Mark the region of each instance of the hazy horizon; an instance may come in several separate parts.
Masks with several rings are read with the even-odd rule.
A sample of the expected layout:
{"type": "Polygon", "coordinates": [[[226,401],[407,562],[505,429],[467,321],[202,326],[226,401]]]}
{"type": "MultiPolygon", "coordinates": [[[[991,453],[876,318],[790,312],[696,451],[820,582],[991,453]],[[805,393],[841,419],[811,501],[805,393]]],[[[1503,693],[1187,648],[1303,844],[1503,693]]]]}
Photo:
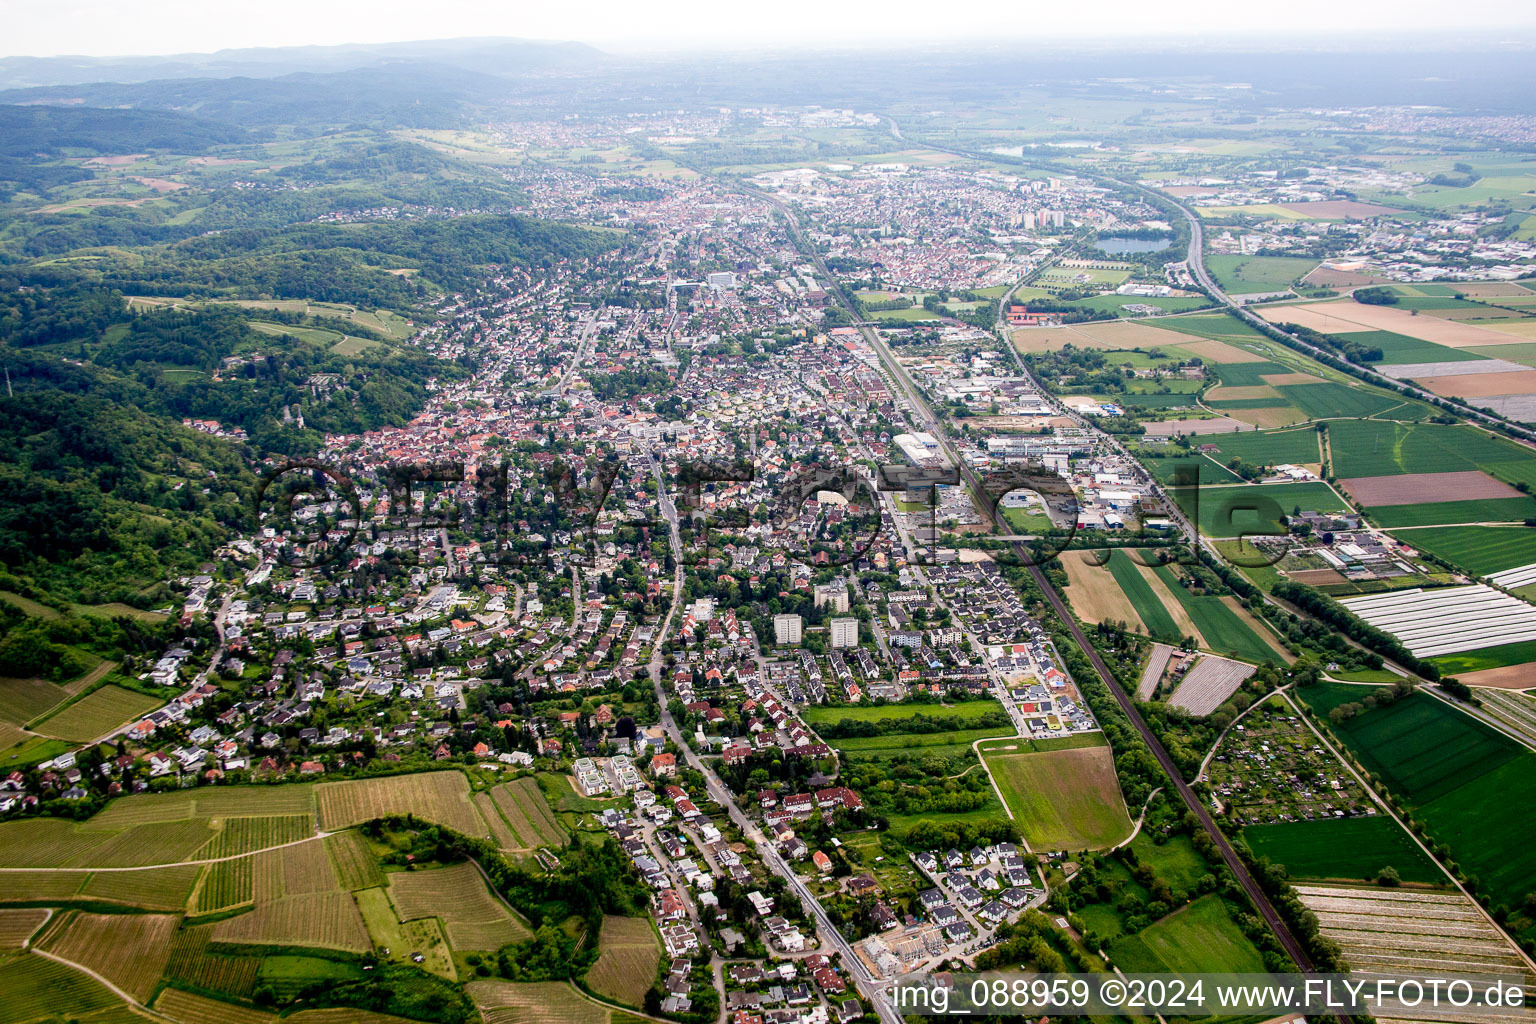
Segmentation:
{"type": "Polygon", "coordinates": [[[572,9],[487,7],[473,0],[442,0],[426,19],[420,7],[392,0],[367,6],[349,1],[317,4],[272,0],[259,24],[182,0],[149,6],[133,3],[107,5],[95,0],[63,0],[45,7],[12,3],[7,58],[131,58],[212,54],[227,50],[384,44],[501,37],[555,43],[580,42],[617,55],[685,54],[702,51],[846,50],[966,45],[1106,49],[1127,49],[1146,41],[1156,48],[1274,46],[1296,49],[1383,48],[1395,41],[1420,41],[1446,47],[1499,34],[1497,42],[1518,47],[1536,45],[1536,6],[1500,0],[1472,9],[1452,9],[1422,0],[1342,6],[1318,0],[1299,0],[1282,19],[1210,0],[1198,0],[1172,17],[1164,10],[1117,0],[1094,6],[1088,19],[1061,8],[1027,12],[992,0],[972,0],[958,8],[946,4],[943,18],[915,3],[822,5],[793,0],[764,14],[692,0],[668,0],[664,16],[608,0],[572,9]]]}

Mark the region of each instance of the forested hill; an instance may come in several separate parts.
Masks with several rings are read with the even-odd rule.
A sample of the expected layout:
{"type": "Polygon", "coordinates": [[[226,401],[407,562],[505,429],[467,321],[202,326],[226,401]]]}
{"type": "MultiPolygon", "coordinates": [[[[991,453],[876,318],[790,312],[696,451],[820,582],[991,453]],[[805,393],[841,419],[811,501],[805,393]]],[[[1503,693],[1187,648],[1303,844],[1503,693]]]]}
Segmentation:
{"type": "Polygon", "coordinates": [[[59,597],[91,604],[118,600],[145,607],[166,601],[165,577],[193,571],[246,515],[255,479],[241,445],[198,433],[143,407],[145,390],[130,381],[115,381],[95,369],[12,353],[6,357],[16,394],[0,397],[0,566],[30,586],[59,597]]]}

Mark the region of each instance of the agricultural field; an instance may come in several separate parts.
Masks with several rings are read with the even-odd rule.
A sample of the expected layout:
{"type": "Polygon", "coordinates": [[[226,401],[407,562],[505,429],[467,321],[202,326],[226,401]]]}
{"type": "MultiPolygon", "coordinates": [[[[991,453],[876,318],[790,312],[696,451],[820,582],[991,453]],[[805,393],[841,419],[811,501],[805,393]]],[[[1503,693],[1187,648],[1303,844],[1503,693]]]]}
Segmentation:
{"type": "Polygon", "coordinates": [[[308,946],[364,953],[371,947],[361,916],[351,895],[345,892],[322,892],[288,897],[272,902],[257,905],[251,910],[215,923],[212,935],[214,941],[241,944],[262,944],[278,946],[308,946]]]}
{"type": "Polygon", "coordinates": [[[1197,631],[1205,648],[1216,653],[1229,654],[1258,662],[1283,660],[1286,656],[1276,643],[1265,639],[1270,635],[1233,597],[1194,593],[1180,583],[1180,577],[1168,566],[1160,566],[1152,571],[1185,612],[1197,631]]]}
{"type": "Polygon", "coordinates": [[[1536,641],[1536,607],[1482,584],[1420,590],[1416,588],[1389,593],[1343,598],[1339,602],[1366,622],[1397,637],[1416,657],[1430,657],[1491,648],[1509,644],[1536,641]]]}
{"type": "Polygon", "coordinates": [[[0,951],[12,951],[22,949],[30,938],[49,919],[49,912],[47,908],[0,909],[0,951]]]}
{"type": "Polygon", "coordinates": [[[1224,703],[1256,670],[1254,666],[1213,655],[1206,655],[1197,660],[1174,689],[1168,700],[1169,704],[1197,717],[1208,716],[1224,703]]]}
{"type": "Polygon", "coordinates": [[[179,865],[131,871],[96,872],[91,875],[80,893],[82,899],[119,903],[150,910],[179,911],[185,907],[204,868],[198,865],[179,865]]]}
{"type": "Polygon", "coordinates": [[[1116,778],[1111,748],[1105,745],[1042,751],[1019,751],[1005,739],[980,746],[982,759],[1031,849],[1075,851],[1108,848],[1126,838],[1132,826],[1116,778]]]}
{"type": "Polygon", "coordinates": [[[1214,444],[1220,449],[1213,457],[1220,463],[1235,457],[1253,465],[1314,465],[1321,461],[1317,429],[1310,427],[1283,430],[1243,432],[1194,438],[1197,444],[1214,444]]]}
{"type": "Polygon", "coordinates": [[[108,684],[94,690],[32,727],[32,731],[45,736],[77,742],[87,742],[106,735],[131,722],[162,704],[162,700],[114,685],[108,684]]]}
{"type": "Polygon", "coordinates": [[[1305,276],[1317,267],[1317,261],[1303,258],[1230,255],[1210,255],[1205,258],[1207,268],[1222,289],[1231,293],[1242,294],[1285,291],[1290,289],[1293,282],[1305,276]]]}
{"type": "Polygon", "coordinates": [[[442,921],[450,944],[457,950],[495,951],[506,945],[529,937],[533,933],[491,891],[473,863],[468,861],[442,868],[389,874],[388,890],[401,921],[407,922],[433,916],[442,921]]]}
{"type": "Polygon", "coordinates": [[[202,989],[226,993],[239,998],[249,998],[254,991],[261,960],[255,956],[233,955],[211,951],[209,947],[213,925],[183,926],[172,939],[169,962],[166,968],[166,979],[202,989]]]}
{"type": "Polygon", "coordinates": [[[1536,737],[1536,698],[1527,692],[1487,689],[1480,689],[1476,695],[1482,702],[1484,711],[1511,728],[1536,737]]]}
{"type": "Polygon", "coordinates": [[[485,1024],[610,1024],[610,1010],[585,999],[569,984],[557,982],[516,983],[501,981],[482,980],[471,982],[465,989],[481,1012],[485,1024]]]}
{"type": "Polygon", "coordinates": [[[662,951],[654,927],[648,917],[618,917],[610,915],[604,917],[599,939],[599,958],[587,972],[586,983],[596,993],[617,1002],[638,1007],[643,1005],[645,996],[655,978],[662,951]]]}
{"type": "Polygon", "coordinates": [[[1286,868],[1291,878],[1342,881],[1373,881],[1384,867],[1395,868],[1403,882],[1438,886],[1448,884],[1444,874],[1403,828],[1385,814],[1348,818],[1317,818],[1312,820],[1248,825],[1241,833],[1254,853],[1286,868]]]}
{"type": "Polygon", "coordinates": [[[252,902],[254,898],[254,888],[253,855],[237,858],[209,865],[196,894],[191,910],[195,914],[211,914],[252,902]]]}
{"type": "Polygon", "coordinates": [[[1480,576],[1536,563],[1536,530],[1520,527],[1458,526],[1400,530],[1393,533],[1395,538],[1480,576]]]}
{"type": "MultiPolygon", "coordinates": [[[[1317,916],[1323,935],[1339,945],[1346,961],[1354,971],[1405,974],[1433,971],[1466,974],[1524,974],[1528,970],[1518,952],[1465,895],[1458,892],[1430,893],[1396,890],[1300,884],[1295,888],[1305,907],[1317,916]]],[[[1400,1016],[1396,1012],[1385,1009],[1378,1016],[1400,1016]]]]}
{"type": "Polygon", "coordinates": [[[1130,629],[1146,633],[1150,628],[1142,619],[1117,576],[1111,574],[1118,561],[1129,565],[1129,560],[1116,553],[1105,566],[1100,566],[1083,551],[1067,551],[1060,555],[1059,561],[1067,575],[1066,599],[1078,618],[1087,623],[1094,624],[1110,621],[1124,622],[1130,629]]]}
{"type": "Polygon", "coordinates": [[[315,839],[289,847],[265,851],[252,856],[252,867],[254,898],[259,903],[269,902],[291,896],[339,891],[341,888],[322,840],[315,839]]]}
{"type": "Polygon", "coordinates": [[[274,1024],[278,1019],[276,1015],[264,1011],[212,999],[174,988],[166,988],[155,1001],[154,1009],[169,1019],[186,1024],[274,1024]]]}
{"type": "Polygon", "coordinates": [[[348,890],[356,890],[382,885],[384,879],[376,858],[368,848],[364,839],[356,831],[348,831],[327,836],[324,841],[325,848],[330,857],[340,886],[348,890]]]}
{"type": "Polygon", "coordinates": [[[31,953],[0,963],[0,989],[5,995],[0,1001],[0,1024],[20,1024],[24,1022],[78,1018],[124,1004],[107,988],[84,973],[52,960],[31,953]]]}
{"type": "Polygon", "coordinates": [[[480,838],[489,838],[488,829],[470,800],[470,788],[466,777],[460,771],[439,771],[423,774],[405,775],[323,784],[316,788],[322,830],[332,831],[391,814],[411,814],[480,838]]]}
{"type": "Polygon", "coordinates": [[[499,812],[515,844],[508,849],[530,850],[548,846],[559,846],[565,843],[566,831],[554,814],[535,777],[526,776],[492,788],[490,792],[491,807],[480,803],[481,811],[494,826],[495,819],[490,816],[499,812]]]}
{"type": "Polygon", "coordinates": [[[229,818],[224,819],[219,834],[197,853],[199,859],[215,859],[253,852],[300,841],[314,835],[314,822],[312,814],[229,818]]]}
{"type": "Polygon", "coordinates": [[[141,1002],[149,998],[169,959],[171,939],[179,920],[173,915],[128,914],[96,914],[76,912],[57,925],[52,926],[38,948],[96,972],[141,1002]]]}
{"type": "MultiPolygon", "coordinates": [[[[1522,818],[1504,813],[1507,808],[1527,806],[1536,799],[1536,753],[1438,699],[1419,693],[1337,723],[1331,727],[1365,768],[1399,797],[1433,837],[1451,849],[1451,857],[1491,895],[1493,900],[1517,908],[1533,888],[1531,880],[1536,869],[1536,853],[1522,818]]],[[[1370,688],[1324,683],[1296,692],[1324,720],[1333,707],[1360,700],[1370,688]]]]}
{"type": "Polygon", "coordinates": [[[1220,897],[1208,894],[1172,913],[1134,935],[1115,940],[1108,952],[1114,965],[1127,972],[1211,972],[1258,973],[1264,970],[1262,957],[1237,926],[1220,897]]]}

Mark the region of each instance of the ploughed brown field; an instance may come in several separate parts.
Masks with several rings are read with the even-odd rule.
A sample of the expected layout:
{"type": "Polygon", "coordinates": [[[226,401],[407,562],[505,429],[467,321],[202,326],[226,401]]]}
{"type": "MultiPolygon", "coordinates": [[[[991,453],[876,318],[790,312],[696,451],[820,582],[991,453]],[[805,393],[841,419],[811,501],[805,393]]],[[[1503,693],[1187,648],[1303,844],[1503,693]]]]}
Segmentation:
{"type": "Polygon", "coordinates": [[[1520,497],[1520,491],[1480,471],[1460,471],[1455,472],[1348,478],[1339,482],[1359,504],[1370,507],[1450,501],[1520,497]]]}
{"type": "Polygon", "coordinates": [[[1498,373],[1460,374],[1446,376],[1415,378],[1417,384],[1438,394],[1466,397],[1484,397],[1536,393],[1536,370],[1498,373]]]}

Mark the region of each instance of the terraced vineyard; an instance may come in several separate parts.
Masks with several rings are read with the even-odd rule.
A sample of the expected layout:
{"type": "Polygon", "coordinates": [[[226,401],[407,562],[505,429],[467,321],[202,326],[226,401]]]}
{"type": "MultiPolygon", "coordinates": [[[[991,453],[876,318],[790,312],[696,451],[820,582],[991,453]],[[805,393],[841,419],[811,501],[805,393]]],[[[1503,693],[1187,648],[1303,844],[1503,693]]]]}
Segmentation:
{"type": "Polygon", "coordinates": [[[463,862],[447,867],[423,871],[398,872],[389,876],[389,894],[403,922],[435,916],[443,922],[450,944],[457,950],[495,950],[531,935],[531,931],[492,894],[473,863],[463,862]]]}
{"type": "Polygon", "coordinates": [[[120,914],[107,915],[76,912],[50,929],[37,947],[96,972],[141,1001],[148,999],[169,959],[171,939],[179,920],[172,915],[120,914]]]}
{"type": "Polygon", "coordinates": [[[391,814],[410,814],[446,825],[467,834],[489,839],[487,826],[470,801],[470,787],[464,775],[457,771],[440,771],[424,774],[399,776],[324,784],[319,787],[318,797],[321,828],[328,832],[391,814]]]}

